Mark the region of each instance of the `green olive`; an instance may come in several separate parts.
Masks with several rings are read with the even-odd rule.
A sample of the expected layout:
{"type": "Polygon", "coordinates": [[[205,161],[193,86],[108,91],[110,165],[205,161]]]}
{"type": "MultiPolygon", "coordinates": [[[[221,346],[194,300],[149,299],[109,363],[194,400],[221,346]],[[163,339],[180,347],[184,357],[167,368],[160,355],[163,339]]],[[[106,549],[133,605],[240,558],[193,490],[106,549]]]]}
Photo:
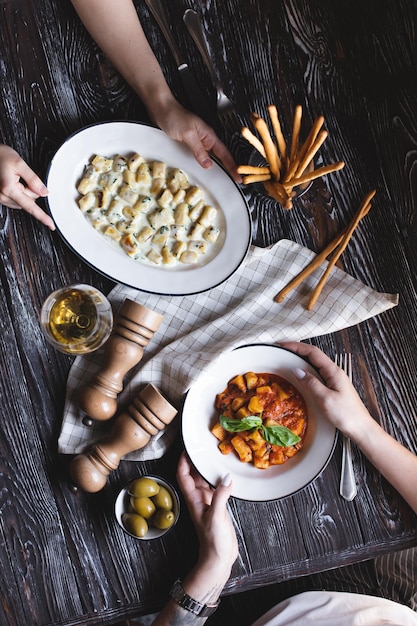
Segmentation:
{"type": "Polygon", "coordinates": [[[134,511],[145,519],[149,519],[154,513],[156,509],[155,505],[150,498],[144,496],[138,497],[130,496],[130,503],[134,511]]]}
{"type": "Polygon", "coordinates": [[[159,491],[156,495],[151,498],[153,502],[158,509],[171,510],[173,506],[172,498],[170,493],[165,487],[161,486],[159,491]]]}
{"type": "Polygon", "coordinates": [[[122,522],[127,531],[133,535],[137,537],[143,537],[147,534],[148,530],[148,524],[146,520],[141,516],[137,514],[133,513],[126,513],[122,515],[122,522]]]}
{"type": "Polygon", "coordinates": [[[168,511],[162,509],[158,509],[154,515],[152,519],[152,523],[153,523],[155,527],[161,530],[165,530],[171,527],[175,520],[175,516],[172,510],[168,511]]]}
{"type": "Polygon", "coordinates": [[[159,493],[160,488],[156,481],[150,478],[146,477],[142,477],[133,481],[129,486],[128,490],[130,495],[137,497],[150,497],[154,496],[159,493]]]}

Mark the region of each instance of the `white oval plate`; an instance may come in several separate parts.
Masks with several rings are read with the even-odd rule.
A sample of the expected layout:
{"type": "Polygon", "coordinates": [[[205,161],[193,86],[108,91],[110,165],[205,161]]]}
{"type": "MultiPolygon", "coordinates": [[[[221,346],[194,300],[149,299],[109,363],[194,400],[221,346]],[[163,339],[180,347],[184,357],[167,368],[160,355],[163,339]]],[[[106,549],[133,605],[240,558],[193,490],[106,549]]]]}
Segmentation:
{"type": "Polygon", "coordinates": [[[244,260],[251,241],[251,218],[245,199],[239,188],[220,165],[216,161],[209,170],[204,170],[195,160],[192,154],[184,144],[172,140],[161,130],[140,123],[120,121],[96,124],[82,129],[68,138],[53,157],[48,172],[46,183],[49,191],[47,204],[58,231],[70,248],[92,267],[114,281],[144,291],[161,295],[188,295],[205,291],[219,285],[232,275],[244,260]],[[207,199],[222,210],[221,227],[223,234],[216,243],[215,254],[210,254],[204,264],[176,266],[171,268],[152,267],[133,259],[94,229],[79,209],[77,202],[79,195],[76,188],[84,169],[94,154],[108,156],[129,154],[138,152],[146,158],[164,161],[170,166],[183,169],[192,183],[204,189],[207,199]]]}
{"type": "Polygon", "coordinates": [[[320,412],[312,399],[301,390],[292,370],[297,367],[305,369],[320,378],[317,372],[305,360],[291,352],[277,346],[265,344],[256,344],[241,347],[222,355],[216,363],[193,384],[186,397],[182,415],[182,434],[186,450],[193,464],[202,476],[212,485],[217,485],[223,476],[230,472],[233,481],[232,496],[249,501],[267,501],[282,498],[293,494],[306,486],[323,471],[331,457],[337,440],[336,428],[328,422],[320,412]],[[218,441],[209,430],[215,422],[217,414],[214,406],[216,395],[225,389],[229,380],[236,375],[247,371],[276,373],[291,382],[302,394],[307,405],[308,415],[307,432],[303,448],[295,457],[282,465],[274,466],[265,470],[257,469],[253,465],[240,462],[235,454],[223,455],[218,449],[218,441]]]}

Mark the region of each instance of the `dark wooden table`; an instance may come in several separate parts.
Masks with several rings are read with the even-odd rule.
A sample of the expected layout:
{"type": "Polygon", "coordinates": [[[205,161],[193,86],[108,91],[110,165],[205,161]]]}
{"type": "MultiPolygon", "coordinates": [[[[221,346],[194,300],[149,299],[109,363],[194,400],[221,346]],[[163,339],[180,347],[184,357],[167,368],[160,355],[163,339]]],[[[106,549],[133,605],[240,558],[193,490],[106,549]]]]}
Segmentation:
{"type": "MultiPolygon", "coordinates": [[[[303,104],[306,125],[323,113],[329,137],[320,152],[324,162],[344,159],[348,165],[339,173],[319,181],[287,213],[252,190],[245,191],[253,217],[253,241],[262,246],[286,237],[317,251],[351,218],[365,192],[376,187],[378,195],[372,213],[357,232],[342,259],[345,270],[376,290],[400,293],[398,307],[346,331],[312,340],[330,355],[346,349],[355,355],[355,383],[374,416],[391,434],[416,453],[417,359],[417,225],[416,214],[417,130],[415,0],[371,0],[335,2],[331,0],[217,0],[213,2],[172,0],[166,3],[179,45],[214,110],[214,91],[206,69],[181,21],[187,6],[202,11],[219,77],[238,110],[241,121],[248,122],[251,110],[265,116],[267,104],[277,103],[287,135],[296,103],[303,104]]],[[[172,478],[182,443],[178,441],[163,460],[139,466],[124,461],[99,495],[74,494],[68,489],[67,460],[56,453],[70,359],[46,344],[37,321],[42,302],[53,289],[74,282],[88,282],[107,292],[114,285],[89,267],[66,247],[63,241],[24,213],[2,208],[0,214],[1,296],[0,543],[0,621],[1,625],[98,624],[159,609],[174,578],[184,573],[194,561],[197,544],[185,507],[178,527],[161,542],[136,542],[123,535],[112,515],[113,497],[122,483],[145,469],[172,478]]],[[[1,140],[17,149],[43,178],[53,153],[71,133],[93,122],[121,119],[148,121],[145,109],[87,35],[68,0],[3,0],[0,4],[1,140]]],[[[301,492],[284,500],[267,503],[231,502],[239,533],[240,555],[225,590],[226,594],[339,566],[417,544],[417,516],[355,449],[354,457],[359,493],[351,504],[338,497],[341,444],[321,477],[301,492]]],[[[143,25],[178,99],[186,101],[172,56],[144,2],[136,2],[143,25]]],[[[248,146],[219,123],[218,128],[239,161],[247,155],[248,146]]]]}

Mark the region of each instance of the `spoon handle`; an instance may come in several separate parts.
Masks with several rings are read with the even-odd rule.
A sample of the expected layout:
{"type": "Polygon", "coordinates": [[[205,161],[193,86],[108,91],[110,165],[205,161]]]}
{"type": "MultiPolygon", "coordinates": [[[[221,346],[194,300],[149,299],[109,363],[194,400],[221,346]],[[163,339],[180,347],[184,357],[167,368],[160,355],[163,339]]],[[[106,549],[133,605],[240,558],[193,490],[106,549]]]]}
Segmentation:
{"type": "Polygon", "coordinates": [[[340,487],[340,495],[348,501],[352,501],[355,497],[357,493],[357,488],[353,468],[351,448],[351,442],[349,438],[343,437],[342,460],[341,474],[340,487]]]}

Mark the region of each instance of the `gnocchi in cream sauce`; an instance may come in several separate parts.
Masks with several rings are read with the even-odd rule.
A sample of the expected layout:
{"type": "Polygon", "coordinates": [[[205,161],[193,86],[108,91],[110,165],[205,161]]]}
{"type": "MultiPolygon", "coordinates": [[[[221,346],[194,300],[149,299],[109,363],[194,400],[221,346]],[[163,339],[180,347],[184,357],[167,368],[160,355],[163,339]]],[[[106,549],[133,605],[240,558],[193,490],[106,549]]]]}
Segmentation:
{"type": "Polygon", "coordinates": [[[129,157],[118,155],[109,158],[96,154],[86,167],[77,188],[80,195],[78,202],[80,209],[95,229],[108,239],[120,246],[129,257],[152,265],[170,267],[180,264],[198,264],[213,249],[221,234],[220,210],[207,202],[203,189],[190,183],[187,175],[182,170],[168,166],[165,162],[148,160],[136,153],[129,157]]]}

